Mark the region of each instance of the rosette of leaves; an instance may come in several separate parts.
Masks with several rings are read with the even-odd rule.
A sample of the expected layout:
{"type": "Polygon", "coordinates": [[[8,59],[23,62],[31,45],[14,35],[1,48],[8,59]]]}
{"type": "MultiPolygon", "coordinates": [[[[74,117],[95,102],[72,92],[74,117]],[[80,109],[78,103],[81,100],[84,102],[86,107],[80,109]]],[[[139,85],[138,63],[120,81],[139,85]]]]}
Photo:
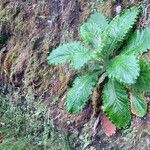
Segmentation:
{"type": "Polygon", "coordinates": [[[80,34],[83,41],[76,41],[58,46],[57,48],[52,51],[48,57],[48,63],[51,64],[58,65],[59,64],[70,63],[73,69],[81,72],[79,76],[75,79],[72,86],[67,93],[66,104],[67,111],[73,113],[78,113],[83,109],[85,105],[97,84],[103,81],[102,78],[106,77],[105,78],[102,100],[103,101],[102,108],[103,111],[106,115],[118,128],[125,127],[130,124],[131,118],[131,110],[130,105],[137,116],[142,117],[146,114],[147,110],[147,104],[144,98],[144,93],[150,90],[150,67],[146,60],[142,60],[140,56],[150,48],[150,28],[146,28],[141,30],[134,30],[134,26],[137,21],[140,11],[140,7],[133,7],[126,10],[109,21],[105,15],[101,13],[94,13],[89,19],[89,20],[80,27],[80,34]]]}

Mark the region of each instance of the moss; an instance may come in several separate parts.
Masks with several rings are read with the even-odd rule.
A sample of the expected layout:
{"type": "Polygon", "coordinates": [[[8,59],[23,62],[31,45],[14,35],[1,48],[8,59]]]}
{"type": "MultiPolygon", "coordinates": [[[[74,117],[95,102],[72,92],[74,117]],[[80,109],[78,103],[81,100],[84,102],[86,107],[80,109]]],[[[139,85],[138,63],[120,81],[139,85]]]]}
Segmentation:
{"type": "Polygon", "coordinates": [[[10,51],[12,52],[8,53],[5,59],[3,64],[3,68],[6,74],[9,75],[11,72],[11,67],[13,63],[17,58],[19,56],[19,52],[17,51],[10,51]]]}
{"type": "Polygon", "coordinates": [[[23,27],[23,22],[19,20],[18,21],[15,26],[15,30],[21,30],[23,27]]]}
{"type": "Polygon", "coordinates": [[[33,99],[32,94],[26,95],[26,99],[22,99],[23,97],[16,91],[17,92],[13,94],[14,99],[12,102],[12,96],[8,94],[5,97],[1,92],[0,95],[0,123],[1,129],[0,127],[0,132],[3,136],[3,141],[1,145],[0,143],[0,149],[14,149],[22,150],[26,148],[31,149],[35,149],[39,150],[41,149],[62,150],[71,150],[69,138],[70,138],[67,134],[58,130],[57,129],[53,123],[53,122],[50,116],[50,112],[49,108],[38,100],[33,99]]]}

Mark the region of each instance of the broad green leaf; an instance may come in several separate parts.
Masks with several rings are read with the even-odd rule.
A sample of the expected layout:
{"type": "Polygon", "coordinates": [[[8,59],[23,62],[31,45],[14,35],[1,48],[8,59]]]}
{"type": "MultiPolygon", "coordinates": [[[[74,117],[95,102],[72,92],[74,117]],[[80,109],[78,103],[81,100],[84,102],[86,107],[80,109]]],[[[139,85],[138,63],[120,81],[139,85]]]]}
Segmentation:
{"type": "Polygon", "coordinates": [[[94,13],[87,22],[82,25],[80,29],[80,33],[81,37],[91,45],[92,45],[96,48],[101,46],[101,35],[103,31],[106,27],[108,24],[108,22],[106,18],[103,14],[99,13],[94,13]]]}
{"type": "Polygon", "coordinates": [[[67,108],[68,112],[76,113],[81,111],[82,109],[85,105],[88,100],[90,95],[91,95],[95,85],[96,85],[96,84],[98,80],[98,74],[97,72],[95,73],[87,73],[84,75],[75,79],[73,86],[69,91],[67,95],[67,108]]]}
{"type": "Polygon", "coordinates": [[[124,40],[127,34],[133,26],[136,21],[137,17],[139,13],[139,8],[137,7],[132,7],[131,9],[127,10],[123,13],[120,15],[118,15],[111,21],[109,25],[106,29],[103,34],[103,38],[102,40],[104,44],[103,48],[102,53],[104,56],[109,56],[109,55],[114,53],[114,50],[117,50],[120,46],[121,41],[124,40]]]}
{"type": "Polygon", "coordinates": [[[71,42],[73,43],[63,44],[65,45],[60,45],[59,47],[52,51],[48,57],[48,63],[51,64],[63,64],[67,62],[71,62],[71,64],[75,69],[79,69],[85,65],[88,61],[92,60],[95,56],[95,53],[94,55],[93,51],[88,50],[87,48],[80,44],[82,43],[78,42],[71,42]]]}
{"type": "Polygon", "coordinates": [[[80,29],[80,33],[82,38],[86,41],[87,41],[87,43],[95,47],[96,49],[96,47],[100,47],[101,45],[101,35],[102,31],[97,24],[93,23],[86,23],[82,25],[80,29]]]}
{"type": "Polygon", "coordinates": [[[140,92],[146,92],[150,91],[150,67],[148,63],[149,62],[144,61],[146,60],[141,60],[140,63],[140,76],[137,78],[136,83],[131,86],[135,91],[140,92]]]}
{"type": "Polygon", "coordinates": [[[131,84],[135,83],[137,78],[138,78],[140,70],[139,62],[138,61],[135,56],[131,55],[121,55],[117,57],[113,60],[112,60],[110,64],[108,64],[107,72],[110,79],[111,78],[115,78],[117,81],[129,84],[131,84]]]}
{"type": "Polygon", "coordinates": [[[108,20],[106,16],[104,14],[96,12],[97,13],[92,14],[89,20],[88,21],[88,22],[92,22],[96,24],[100,27],[102,31],[106,28],[108,24],[108,20]]]}
{"type": "Polygon", "coordinates": [[[109,80],[107,84],[105,86],[103,92],[103,110],[104,112],[110,119],[118,128],[125,127],[130,124],[131,118],[129,103],[129,100],[127,92],[123,85],[122,85],[118,82],[114,80],[109,80]]]}
{"type": "Polygon", "coordinates": [[[131,101],[131,109],[134,111],[135,115],[139,116],[137,117],[141,117],[145,116],[146,112],[147,114],[147,104],[145,100],[142,96],[143,95],[138,94],[134,92],[135,93],[131,93],[130,97],[131,101]]]}
{"type": "Polygon", "coordinates": [[[146,50],[150,49],[150,28],[146,28],[143,30],[139,30],[135,32],[135,33],[130,36],[130,37],[127,41],[127,46],[125,48],[124,53],[128,54],[132,54],[136,55],[143,54],[141,53],[148,51],[146,50]]]}

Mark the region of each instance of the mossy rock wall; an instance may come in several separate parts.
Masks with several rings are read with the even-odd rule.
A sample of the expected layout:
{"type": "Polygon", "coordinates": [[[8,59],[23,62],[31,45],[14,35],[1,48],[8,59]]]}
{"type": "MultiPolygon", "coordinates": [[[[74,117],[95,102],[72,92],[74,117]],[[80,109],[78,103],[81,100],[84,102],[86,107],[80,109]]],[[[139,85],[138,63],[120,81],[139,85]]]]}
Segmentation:
{"type": "MultiPolygon", "coordinates": [[[[17,91],[18,95],[30,95],[30,92],[36,98],[42,99],[47,102],[51,109],[51,115],[58,127],[65,130],[73,132],[77,135],[81,132],[81,128],[84,126],[82,133],[86,133],[87,129],[90,135],[94,120],[91,116],[93,112],[93,108],[91,103],[88,103],[83,112],[76,116],[71,115],[66,112],[64,101],[66,92],[71,84],[74,77],[74,72],[71,71],[68,65],[55,67],[47,64],[47,56],[53,49],[61,43],[66,43],[66,42],[79,39],[79,28],[82,23],[86,21],[90,14],[95,11],[101,11],[110,17],[114,16],[116,12],[116,6],[120,5],[123,9],[124,8],[134,5],[138,5],[141,1],[144,8],[148,6],[149,1],[131,0],[133,1],[125,0],[116,1],[110,0],[19,0],[21,1],[13,0],[1,0],[0,3],[0,83],[1,89],[11,91],[17,91]],[[59,101],[58,105],[53,104],[53,99],[57,97],[59,101]]],[[[142,17],[141,17],[137,26],[139,28],[150,25],[146,13],[143,11],[142,17]]],[[[149,57],[148,53],[145,57],[149,57]]]]}
{"type": "MultiPolygon", "coordinates": [[[[80,38],[78,33],[80,25],[86,20],[93,11],[102,11],[110,17],[112,15],[113,7],[113,2],[109,1],[103,2],[95,0],[57,0],[43,0],[34,1],[36,0],[16,1],[9,1],[2,0],[0,7],[0,19],[1,17],[0,27],[1,37],[6,41],[2,43],[0,47],[0,72],[1,86],[11,90],[18,89],[21,95],[32,91],[36,97],[44,98],[48,103],[54,112],[52,112],[53,117],[60,115],[60,118],[65,115],[64,119],[69,121],[71,116],[65,112],[64,103],[63,98],[67,90],[71,83],[75,73],[70,70],[68,65],[55,67],[47,64],[47,57],[50,52],[61,43],[65,43],[69,41],[76,40],[80,38]],[[59,101],[59,105],[57,107],[52,104],[52,102],[55,97],[58,97],[59,101]]],[[[88,107],[86,111],[90,112],[92,108],[88,107]]],[[[78,119],[73,119],[72,122],[76,121],[76,123],[78,119]]]]}

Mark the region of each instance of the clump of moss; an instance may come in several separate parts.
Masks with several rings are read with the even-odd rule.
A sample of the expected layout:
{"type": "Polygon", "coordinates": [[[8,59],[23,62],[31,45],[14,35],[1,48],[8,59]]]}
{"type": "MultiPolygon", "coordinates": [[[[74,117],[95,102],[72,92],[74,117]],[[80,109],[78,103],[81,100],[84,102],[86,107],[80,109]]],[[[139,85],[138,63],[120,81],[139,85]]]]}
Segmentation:
{"type": "Polygon", "coordinates": [[[20,96],[19,97],[20,93],[16,92],[12,95],[9,95],[5,96],[2,94],[0,94],[0,123],[1,129],[0,127],[0,132],[4,137],[3,136],[3,141],[0,145],[0,149],[13,149],[11,150],[18,149],[20,150],[25,149],[35,149],[39,150],[44,149],[58,150],[65,149],[67,150],[71,148],[70,147],[67,136],[66,134],[59,131],[57,129],[53,123],[50,116],[50,110],[48,106],[41,101],[34,99],[33,93],[29,93],[25,95],[27,96],[20,96]]]}

